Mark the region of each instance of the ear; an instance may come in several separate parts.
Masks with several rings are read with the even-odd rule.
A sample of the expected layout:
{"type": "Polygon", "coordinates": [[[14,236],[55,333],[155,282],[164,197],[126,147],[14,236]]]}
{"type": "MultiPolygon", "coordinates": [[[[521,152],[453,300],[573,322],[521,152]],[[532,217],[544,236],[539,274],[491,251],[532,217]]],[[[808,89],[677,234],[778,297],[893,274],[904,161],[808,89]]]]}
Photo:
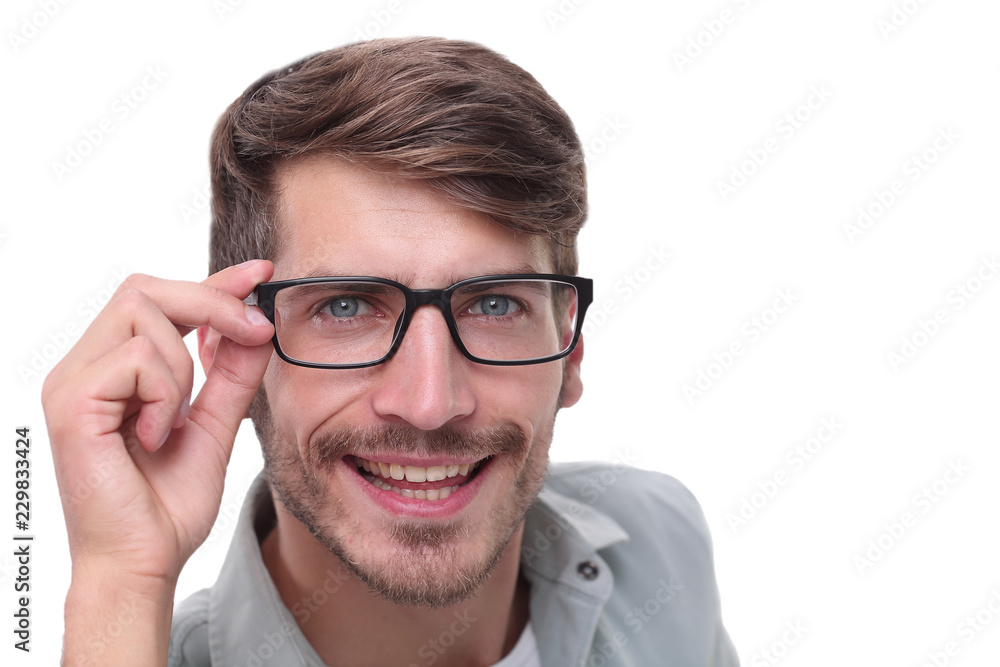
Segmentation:
{"type": "Polygon", "coordinates": [[[566,358],[564,367],[561,408],[571,407],[579,401],[583,392],[583,387],[581,375],[581,366],[584,353],[584,340],[582,334],[574,350],[566,358]]]}
{"type": "Polygon", "coordinates": [[[202,326],[197,329],[198,347],[199,358],[201,362],[204,372],[207,374],[212,365],[217,347],[221,338],[221,334],[207,326],[202,326]]]}

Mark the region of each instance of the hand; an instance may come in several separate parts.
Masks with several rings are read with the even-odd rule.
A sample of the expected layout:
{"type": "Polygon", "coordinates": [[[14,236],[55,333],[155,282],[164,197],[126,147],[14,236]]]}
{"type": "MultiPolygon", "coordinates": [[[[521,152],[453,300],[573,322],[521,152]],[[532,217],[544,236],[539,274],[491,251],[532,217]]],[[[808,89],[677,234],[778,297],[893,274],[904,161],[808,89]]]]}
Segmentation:
{"type": "Polygon", "coordinates": [[[273,264],[260,260],[225,269],[200,283],[168,281],[141,275],[130,276],[64,359],[51,372],[43,385],[42,398],[68,531],[75,580],[80,571],[114,573],[130,580],[153,579],[175,584],[184,563],[208,535],[219,510],[226,471],[236,432],[260,383],[271,355],[273,328],[260,311],[241,302],[256,285],[272,277],[273,264]],[[193,362],[181,338],[195,327],[208,325],[222,336],[201,392],[192,403],[193,362]]]}

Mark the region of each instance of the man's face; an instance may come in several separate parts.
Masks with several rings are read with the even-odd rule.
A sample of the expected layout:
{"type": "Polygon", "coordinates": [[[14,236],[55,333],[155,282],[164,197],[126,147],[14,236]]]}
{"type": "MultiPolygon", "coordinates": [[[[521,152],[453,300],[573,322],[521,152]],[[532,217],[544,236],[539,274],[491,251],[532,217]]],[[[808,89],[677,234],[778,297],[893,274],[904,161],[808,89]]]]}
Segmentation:
{"type": "MultiPolygon", "coordinates": [[[[322,370],[293,366],[273,356],[263,383],[270,415],[258,420],[270,481],[283,505],[322,543],[377,592],[396,603],[446,605],[468,597],[487,579],[542,485],[560,393],[564,407],[576,402],[581,392],[578,351],[564,362],[508,367],[481,365],[466,359],[455,346],[441,312],[434,306],[419,307],[396,354],[387,363],[364,369],[322,370]]],[[[406,181],[326,157],[296,161],[280,174],[280,241],[273,280],[318,276],[372,276],[389,278],[415,289],[446,287],[462,279],[489,274],[552,272],[545,239],[515,234],[483,216],[451,204],[418,182],[406,181]]]]}

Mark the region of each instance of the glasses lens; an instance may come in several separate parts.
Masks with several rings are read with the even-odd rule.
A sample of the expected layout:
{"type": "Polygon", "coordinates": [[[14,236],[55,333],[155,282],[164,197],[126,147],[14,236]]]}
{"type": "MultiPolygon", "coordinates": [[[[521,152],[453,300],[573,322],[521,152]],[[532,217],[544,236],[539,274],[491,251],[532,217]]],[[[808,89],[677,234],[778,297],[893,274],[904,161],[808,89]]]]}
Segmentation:
{"type": "Polygon", "coordinates": [[[460,338],[470,354],[481,359],[492,361],[526,361],[555,356],[565,352],[571,344],[576,325],[577,295],[574,285],[552,280],[528,279],[524,280],[484,281],[460,287],[452,296],[452,308],[460,338]]]}
{"type": "Polygon", "coordinates": [[[324,364],[359,364],[375,361],[385,356],[391,349],[399,320],[404,313],[405,297],[397,288],[379,283],[334,281],[299,285],[279,290],[275,296],[275,329],[278,343],[285,355],[299,361],[324,364]]]}

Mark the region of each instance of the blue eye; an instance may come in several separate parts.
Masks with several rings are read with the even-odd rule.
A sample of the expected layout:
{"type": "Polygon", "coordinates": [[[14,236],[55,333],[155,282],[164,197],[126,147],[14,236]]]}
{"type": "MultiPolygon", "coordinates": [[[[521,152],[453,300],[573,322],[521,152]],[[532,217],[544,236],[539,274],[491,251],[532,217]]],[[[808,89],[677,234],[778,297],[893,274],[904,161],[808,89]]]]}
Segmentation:
{"type": "Polygon", "coordinates": [[[325,308],[332,316],[340,318],[346,318],[356,316],[362,308],[362,303],[357,297],[343,297],[332,300],[325,308]]]}
{"type": "Polygon", "coordinates": [[[475,314],[480,314],[499,317],[516,312],[520,309],[515,301],[507,297],[496,295],[488,295],[478,300],[471,310],[475,314]]]}
{"type": "Polygon", "coordinates": [[[503,315],[507,313],[510,307],[509,298],[491,296],[481,299],[479,303],[481,311],[485,314],[494,315],[503,315]]]}

